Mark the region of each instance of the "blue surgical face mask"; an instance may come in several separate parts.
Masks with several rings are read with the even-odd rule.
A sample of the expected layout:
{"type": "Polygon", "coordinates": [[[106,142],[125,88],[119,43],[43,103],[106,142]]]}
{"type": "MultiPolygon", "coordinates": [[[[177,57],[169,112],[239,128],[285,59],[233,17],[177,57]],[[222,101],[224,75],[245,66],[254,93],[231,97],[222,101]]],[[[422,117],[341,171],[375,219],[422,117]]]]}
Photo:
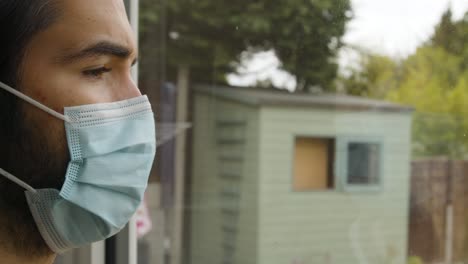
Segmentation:
{"type": "Polygon", "coordinates": [[[69,249],[83,246],[109,237],[120,231],[128,222],[137,209],[143,198],[156,149],[155,125],[150,103],[145,95],[124,101],[71,107],[65,107],[64,116],[0,82],[0,87],[56,117],[64,121],[71,160],[68,165],[64,183],[61,189],[35,189],[4,170],[0,169],[0,174],[8,178],[26,189],[25,193],[29,207],[39,230],[46,243],[55,253],[61,253],[69,249]]]}

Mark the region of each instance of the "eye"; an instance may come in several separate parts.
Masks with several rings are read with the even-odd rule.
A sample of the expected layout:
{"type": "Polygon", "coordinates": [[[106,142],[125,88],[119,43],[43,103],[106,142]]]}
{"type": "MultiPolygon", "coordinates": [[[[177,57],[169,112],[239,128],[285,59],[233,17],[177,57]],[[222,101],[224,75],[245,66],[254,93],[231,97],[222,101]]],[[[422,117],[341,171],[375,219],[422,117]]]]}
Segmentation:
{"type": "Polygon", "coordinates": [[[87,76],[88,77],[98,78],[102,76],[105,73],[111,72],[112,70],[111,68],[103,67],[99,67],[101,68],[92,69],[83,71],[83,75],[87,76]]]}

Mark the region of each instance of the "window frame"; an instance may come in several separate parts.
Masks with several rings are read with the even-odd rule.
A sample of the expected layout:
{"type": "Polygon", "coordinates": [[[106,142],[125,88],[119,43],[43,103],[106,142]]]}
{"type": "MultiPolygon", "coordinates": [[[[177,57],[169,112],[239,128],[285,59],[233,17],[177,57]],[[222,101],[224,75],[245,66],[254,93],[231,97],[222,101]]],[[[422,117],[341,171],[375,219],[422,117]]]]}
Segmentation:
{"type": "Polygon", "coordinates": [[[385,180],[384,170],[385,164],[385,145],[383,139],[379,137],[373,136],[338,136],[336,140],[336,161],[336,167],[335,169],[338,175],[338,181],[341,189],[345,192],[382,192],[384,188],[385,180]],[[348,184],[348,158],[349,154],[348,149],[348,145],[352,143],[377,144],[379,148],[379,158],[377,184],[348,184]]]}

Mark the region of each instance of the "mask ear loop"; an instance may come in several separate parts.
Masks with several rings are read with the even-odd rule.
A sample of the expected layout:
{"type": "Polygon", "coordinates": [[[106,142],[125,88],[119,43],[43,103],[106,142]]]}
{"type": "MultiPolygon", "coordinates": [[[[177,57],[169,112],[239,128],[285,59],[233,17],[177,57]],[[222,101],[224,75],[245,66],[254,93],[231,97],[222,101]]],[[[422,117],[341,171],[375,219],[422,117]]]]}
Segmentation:
{"type": "Polygon", "coordinates": [[[9,86],[1,82],[0,83],[0,87],[18,97],[29,103],[46,112],[53,116],[66,122],[70,123],[70,119],[66,116],[59,113],[40,103],[30,97],[27,96],[21,93],[9,86]]]}
{"type": "Polygon", "coordinates": [[[13,182],[19,185],[28,191],[32,192],[33,193],[37,193],[37,191],[29,185],[11,174],[4,170],[0,168],[0,174],[2,175],[13,182]]]}

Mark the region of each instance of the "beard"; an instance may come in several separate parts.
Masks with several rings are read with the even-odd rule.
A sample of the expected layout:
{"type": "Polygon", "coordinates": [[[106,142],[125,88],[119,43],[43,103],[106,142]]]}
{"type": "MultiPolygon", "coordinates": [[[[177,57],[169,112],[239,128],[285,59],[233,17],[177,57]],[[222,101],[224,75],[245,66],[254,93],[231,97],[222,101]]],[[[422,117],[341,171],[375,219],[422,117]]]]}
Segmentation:
{"type": "MultiPolygon", "coordinates": [[[[62,131],[51,131],[44,123],[25,114],[31,107],[21,103],[14,107],[18,110],[8,113],[14,113],[10,119],[9,126],[0,126],[7,131],[7,136],[3,135],[2,151],[4,155],[0,155],[3,160],[0,163],[0,167],[9,172],[35,189],[50,188],[60,190],[64,181],[69,157],[65,135],[62,131]]],[[[0,245],[12,253],[20,256],[37,257],[46,257],[53,253],[46,244],[39,232],[28,206],[23,188],[4,177],[0,177],[0,245]]]]}

